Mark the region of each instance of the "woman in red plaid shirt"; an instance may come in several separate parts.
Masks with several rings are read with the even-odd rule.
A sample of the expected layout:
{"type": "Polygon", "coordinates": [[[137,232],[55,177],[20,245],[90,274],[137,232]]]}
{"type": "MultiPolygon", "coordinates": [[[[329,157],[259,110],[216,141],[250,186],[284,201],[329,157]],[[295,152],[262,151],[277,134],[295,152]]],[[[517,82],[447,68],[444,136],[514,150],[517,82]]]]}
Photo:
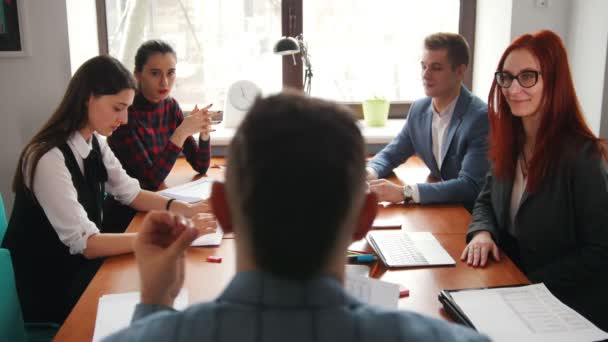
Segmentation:
{"type": "Polygon", "coordinates": [[[196,106],[185,119],[178,102],[169,95],[175,82],[176,68],[176,53],[169,44],[159,40],[150,40],[139,46],[135,59],[135,76],[138,82],[138,89],[133,104],[129,108],[128,124],[122,126],[108,139],[108,143],[129,175],[139,180],[141,187],[145,189],[155,191],[168,175],[181,151],[195,171],[203,174],[207,171],[210,159],[210,148],[211,114],[206,107],[199,110],[196,106]],[[200,133],[198,143],[191,135],[200,133]]]}
{"type": "MultiPolygon", "coordinates": [[[[170,94],[175,81],[176,69],[176,54],[171,46],[161,40],[151,40],[142,44],[136,53],[134,74],[139,86],[132,105],[128,109],[128,123],[120,127],[108,139],[109,145],[129,175],[139,181],[141,188],[152,191],[156,191],[168,175],[182,151],[192,168],[202,174],[206,173],[210,159],[210,146],[211,116],[215,113],[207,111],[210,106],[200,109],[196,107],[185,118],[178,103],[170,94]],[[191,136],[200,132],[198,142],[191,136]]],[[[111,198],[104,203],[104,209],[109,213],[104,220],[104,226],[108,226],[126,228],[135,212],[128,207],[121,205],[111,198]]]]}

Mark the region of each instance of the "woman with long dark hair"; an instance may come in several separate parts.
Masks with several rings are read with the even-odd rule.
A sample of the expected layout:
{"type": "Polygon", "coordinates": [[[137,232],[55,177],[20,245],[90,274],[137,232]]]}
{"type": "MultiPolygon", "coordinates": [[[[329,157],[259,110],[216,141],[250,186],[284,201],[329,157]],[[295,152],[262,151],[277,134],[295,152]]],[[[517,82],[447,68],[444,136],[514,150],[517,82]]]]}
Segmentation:
{"type": "Polygon", "coordinates": [[[108,56],[98,56],[87,61],[78,69],[70,81],[64,97],[52,116],[25,147],[20,157],[13,184],[16,195],[15,203],[3,246],[11,251],[20,301],[26,322],[49,321],[62,323],[99,267],[103,257],[132,252],[132,245],[135,235],[101,227],[103,213],[102,204],[106,192],[122,203],[138,210],[167,209],[189,217],[197,215],[199,225],[214,227],[214,219],[206,214],[196,214],[208,209],[206,203],[193,205],[183,202],[170,200],[158,194],[140,189],[138,182],[127,175],[101,135],[108,136],[127,121],[127,108],[131,105],[135,92],[135,82],[130,72],[115,59],[108,56]]]}
{"type": "Polygon", "coordinates": [[[473,210],[473,219],[467,235],[467,244],[461,258],[474,267],[487,265],[488,254],[499,260],[499,247],[519,266],[532,282],[542,282],[560,299],[604,330],[608,330],[608,316],[604,312],[608,302],[605,290],[608,286],[608,202],[606,163],[606,152],[603,142],[594,135],[585,122],[573,84],[565,48],[561,40],[555,33],[547,30],[521,36],[512,42],[500,59],[489,96],[490,142],[489,155],[492,167],[473,210]]]}

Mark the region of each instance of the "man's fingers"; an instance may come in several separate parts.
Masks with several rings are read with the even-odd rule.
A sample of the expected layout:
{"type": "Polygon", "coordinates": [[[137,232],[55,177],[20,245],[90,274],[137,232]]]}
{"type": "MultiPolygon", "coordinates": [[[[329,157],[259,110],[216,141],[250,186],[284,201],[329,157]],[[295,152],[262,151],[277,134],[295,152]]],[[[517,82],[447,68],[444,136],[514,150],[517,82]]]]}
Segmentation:
{"type": "Polygon", "coordinates": [[[184,229],[174,242],[168,247],[168,251],[169,255],[175,258],[179,257],[191,244],[199,235],[199,231],[190,225],[184,229]]]}

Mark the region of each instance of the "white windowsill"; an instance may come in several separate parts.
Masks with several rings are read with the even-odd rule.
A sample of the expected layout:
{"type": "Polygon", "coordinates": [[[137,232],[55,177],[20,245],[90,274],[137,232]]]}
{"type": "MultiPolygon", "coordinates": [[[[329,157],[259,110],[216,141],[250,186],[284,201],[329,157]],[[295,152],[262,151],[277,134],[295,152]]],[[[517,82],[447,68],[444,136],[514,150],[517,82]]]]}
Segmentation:
{"type": "MultiPolygon", "coordinates": [[[[386,144],[392,141],[394,137],[398,134],[404,125],[406,120],[404,119],[389,119],[384,127],[370,127],[366,125],[363,120],[359,120],[358,124],[362,131],[366,144],[386,144]]],[[[211,142],[212,146],[228,146],[232,138],[235,133],[236,129],[232,128],[225,128],[222,123],[213,127],[217,130],[211,133],[211,142]]],[[[198,141],[198,134],[194,134],[195,137],[198,141]]]]}

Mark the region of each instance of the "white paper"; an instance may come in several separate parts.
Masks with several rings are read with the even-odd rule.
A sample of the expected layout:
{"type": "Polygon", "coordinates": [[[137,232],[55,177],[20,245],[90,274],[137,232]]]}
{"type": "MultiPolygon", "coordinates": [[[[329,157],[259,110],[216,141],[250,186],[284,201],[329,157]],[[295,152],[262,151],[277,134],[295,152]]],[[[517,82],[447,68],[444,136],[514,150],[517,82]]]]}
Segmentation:
{"type": "MultiPolygon", "coordinates": [[[[96,321],[94,332],[93,341],[98,341],[120,330],[129,326],[136,306],[140,301],[140,292],[129,292],[125,293],[103,295],[99,300],[96,321]]],[[[185,309],[188,304],[188,290],[183,287],[174,302],[174,309],[181,310],[185,309]]]]}
{"type": "Polygon", "coordinates": [[[479,332],[487,334],[495,341],[596,341],[608,338],[608,334],[599,329],[582,316],[561,302],[551,294],[544,284],[537,284],[527,286],[477,290],[471,290],[452,292],[451,294],[454,300],[468,317],[479,332]]]}
{"type": "Polygon", "coordinates": [[[392,283],[386,282],[372,278],[368,278],[356,275],[345,273],[345,288],[348,293],[354,297],[368,304],[377,306],[388,309],[398,309],[399,291],[399,285],[392,283]]]}
{"type": "Polygon", "coordinates": [[[345,274],[347,275],[358,276],[366,278],[369,278],[370,268],[370,267],[366,265],[352,264],[348,264],[346,265],[345,266],[345,274]]]}
{"type": "Polygon", "coordinates": [[[195,240],[192,242],[191,246],[217,246],[221,244],[223,237],[224,233],[221,227],[218,226],[215,232],[215,233],[203,235],[199,237],[195,240]]]}
{"type": "Polygon", "coordinates": [[[160,191],[159,194],[167,197],[172,198],[190,203],[197,202],[210,197],[211,189],[211,185],[214,180],[210,178],[201,178],[201,179],[183,184],[160,191]]]}

